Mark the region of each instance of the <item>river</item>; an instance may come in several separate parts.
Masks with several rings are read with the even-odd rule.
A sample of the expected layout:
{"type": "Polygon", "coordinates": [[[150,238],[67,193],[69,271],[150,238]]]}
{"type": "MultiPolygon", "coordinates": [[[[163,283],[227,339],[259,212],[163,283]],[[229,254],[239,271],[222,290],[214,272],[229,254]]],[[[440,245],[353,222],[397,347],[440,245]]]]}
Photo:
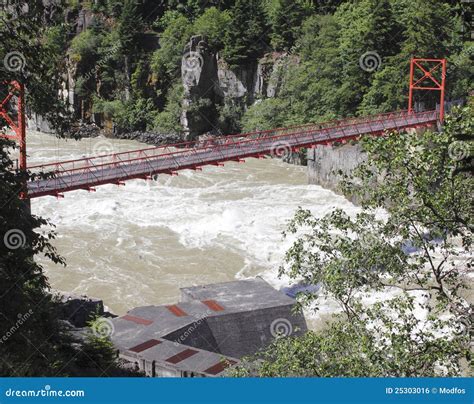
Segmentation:
{"type": "MultiPolygon", "coordinates": [[[[102,298],[111,311],[121,315],[135,306],[177,302],[180,287],[261,276],[276,288],[287,286],[289,281],[276,277],[284,254],[292,240],[283,240],[281,233],[299,205],[310,210],[319,217],[337,206],[353,212],[355,207],[342,197],[320,187],[307,184],[306,168],[287,164],[271,158],[263,160],[248,159],[245,164],[229,163],[222,167],[204,167],[202,172],[183,171],[177,176],[160,175],[156,181],[130,180],[124,186],[109,185],[98,187],[96,192],[78,191],[66,193],[64,199],[45,197],[32,200],[32,212],[49,219],[56,225],[57,238],[53,243],[67,262],[66,268],[53,264],[44,258],[40,258],[53,289],[102,298]]],[[[29,164],[77,158],[102,152],[130,150],[147,147],[135,141],[98,138],[79,141],[58,139],[50,135],[28,132],[29,164]]]]}

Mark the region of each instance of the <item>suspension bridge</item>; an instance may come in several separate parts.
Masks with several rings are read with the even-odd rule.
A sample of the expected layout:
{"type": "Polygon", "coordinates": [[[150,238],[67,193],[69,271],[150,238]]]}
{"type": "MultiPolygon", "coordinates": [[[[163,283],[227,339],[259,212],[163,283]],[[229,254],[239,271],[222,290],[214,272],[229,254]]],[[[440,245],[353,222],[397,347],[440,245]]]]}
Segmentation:
{"type": "Polygon", "coordinates": [[[305,148],[357,140],[364,135],[378,136],[390,131],[431,126],[443,121],[446,68],[446,59],[412,59],[410,65],[409,110],[355,118],[233,135],[217,137],[204,141],[197,141],[148,148],[33,166],[27,166],[25,114],[24,109],[24,86],[16,81],[9,83],[9,92],[0,105],[0,115],[14,132],[14,135],[0,134],[0,136],[19,141],[20,148],[19,169],[35,175],[25,184],[21,194],[21,198],[30,199],[49,195],[61,197],[67,192],[77,190],[95,191],[95,187],[107,184],[123,185],[125,181],[135,179],[150,179],[159,174],[175,175],[181,170],[201,170],[203,166],[210,165],[222,166],[226,162],[244,162],[246,158],[263,158],[268,155],[279,156],[305,148]],[[440,91],[440,110],[415,112],[413,106],[413,94],[414,90],[440,91]],[[17,99],[16,116],[12,117],[7,104],[13,99],[17,99]]]}

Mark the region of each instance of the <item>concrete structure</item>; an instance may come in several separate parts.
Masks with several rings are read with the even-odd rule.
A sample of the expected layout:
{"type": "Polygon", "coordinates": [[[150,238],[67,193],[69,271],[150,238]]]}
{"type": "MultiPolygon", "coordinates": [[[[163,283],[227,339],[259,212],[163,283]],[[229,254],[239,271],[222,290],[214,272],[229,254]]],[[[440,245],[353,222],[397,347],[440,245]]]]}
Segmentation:
{"type": "Polygon", "coordinates": [[[148,376],[184,377],[203,376],[221,376],[225,374],[225,369],[237,363],[240,358],[254,354],[266,347],[278,336],[300,335],[308,330],[302,313],[294,313],[295,300],[274,289],[259,277],[252,280],[236,281],[181,289],[181,301],[175,305],[138,307],[130,311],[124,316],[111,320],[114,327],[112,340],[119,350],[121,357],[136,364],[148,376]]]}

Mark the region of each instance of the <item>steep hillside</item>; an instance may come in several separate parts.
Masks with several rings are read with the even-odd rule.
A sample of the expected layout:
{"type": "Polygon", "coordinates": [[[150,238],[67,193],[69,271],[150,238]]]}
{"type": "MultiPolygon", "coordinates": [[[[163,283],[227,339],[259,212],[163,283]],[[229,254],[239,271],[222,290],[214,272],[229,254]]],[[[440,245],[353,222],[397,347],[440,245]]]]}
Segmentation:
{"type": "MultiPolygon", "coordinates": [[[[44,25],[42,43],[57,56],[55,75],[60,75],[61,93],[76,121],[94,125],[108,133],[159,142],[167,139],[192,138],[205,133],[229,133],[247,129],[259,129],[406,108],[408,63],[412,56],[447,57],[449,61],[448,98],[455,99],[465,96],[472,81],[472,70],[469,60],[472,50],[468,28],[469,12],[467,3],[454,4],[450,1],[409,0],[313,1],[269,0],[213,0],[161,1],[141,0],[45,1],[41,3],[44,25]]],[[[417,101],[420,107],[433,106],[435,98],[425,96],[417,101]]],[[[45,129],[46,125],[40,122],[37,127],[45,129]]],[[[96,132],[93,128],[83,133],[96,132]]]]}

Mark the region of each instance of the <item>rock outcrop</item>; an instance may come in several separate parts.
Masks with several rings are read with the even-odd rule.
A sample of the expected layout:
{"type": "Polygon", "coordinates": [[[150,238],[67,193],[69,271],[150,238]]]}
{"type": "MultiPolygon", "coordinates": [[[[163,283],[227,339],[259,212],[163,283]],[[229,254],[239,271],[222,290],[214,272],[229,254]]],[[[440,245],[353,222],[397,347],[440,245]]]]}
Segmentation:
{"type": "Polygon", "coordinates": [[[135,131],[133,132],[127,132],[121,133],[115,136],[122,139],[135,140],[139,142],[145,143],[153,145],[158,145],[179,143],[183,141],[182,136],[175,134],[165,134],[154,132],[149,132],[135,131]]]}
{"type": "Polygon", "coordinates": [[[216,55],[209,50],[205,37],[199,36],[193,36],[190,41],[185,47],[181,65],[182,81],[184,89],[183,110],[181,116],[181,124],[184,130],[187,139],[192,139],[203,133],[217,129],[216,123],[217,115],[216,107],[222,102],[217,90],[217,62],[216,55]]]}
{"type": "Polygon", "coordinates": [[[286,68],[289,63],[298,63],[298,59],[286,53],[275,53],[269,54],[253,64],[232,69],[218,53],[213,53],[209,48],[204,36],[193,36],[185,48],[183,53],[181,73],[184,90],[183,109],[181,119],[181,123],[188,139],[193,139],[204,133],[218,134],[229,133],[235,130],[231,123],[227,123],[224,111],[230,114],[241,115],[245,109],[259,99],[277,96],[284,78],[286,68]]]}
{"type": "Polygon", "coordinates": [[[362,162],[366,160],[366,155],[359,144],[350,144],[335,146],[319,146],[312,149],[308,149],[307,156],[307,163],[308,183],[320,185],[337,193],[341,193],[338,188],[340,181],[340,176],[336,174],[339,170],[346,174],[348,174],[362,162]]]}
{"type": "Polygon", "coordinates": [[[76,327],[82,328],[87,326],[88,322],[92,320],[97,316],[103,316],[105,313],[103,301],[98,299],[90,298],[86,296],[77,296],[70,294],[61,294],[59,297],[59,303],[58,307],[59,313],[59,318],[64,320],[76,327]]]}

